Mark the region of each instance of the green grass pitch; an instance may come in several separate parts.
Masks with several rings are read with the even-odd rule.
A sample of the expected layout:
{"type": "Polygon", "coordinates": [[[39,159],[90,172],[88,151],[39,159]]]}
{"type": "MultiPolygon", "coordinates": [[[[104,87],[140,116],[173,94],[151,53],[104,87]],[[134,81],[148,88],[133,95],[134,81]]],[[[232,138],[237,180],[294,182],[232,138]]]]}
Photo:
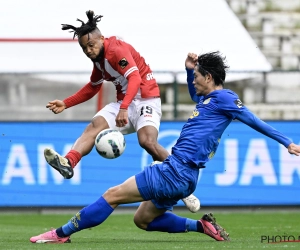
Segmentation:
{"type": "MultiPolygon", "coordinates": [[[[217,242],[205,235],[193,232],[177,234],[173,234],[157,232],[148,232],[138,229],[133,222],[133,214],[127,213],[126,214],[118,213],[112,214],[102,225],[76,233],[71,237],[72,243],[68,244],[33,244],[28,241],[30,237],[47,231],[52,227],[56,228],[67,222],[74,214],[62,214],[12,213],[0,213],[0,249],[10,250],[45,249],[70,249],[75,250],[102,249],[136,249],[140,250],[147,249],[156,250],[161,249],[165,250],[172,249],[232,249],[300,249],[300,242],[291,242],[271,244],[266,241],[261,242],[263,236],[268,236],[271,242],[273,237],[277,236],[276,240],[279,241],[278,235],[283,238],[285,236],[292,240],[291,236],[295,237],[295,240],[299,240],[300,230],[300,211],[271,211],[254,212],[245,211],[229,212],[212,211],[220,224],[230,233],[231,242],[217,242]]],[[[182,212],[178,213],[181,216],[197,219],[201,217],[204,211],[204,210],[194,214],[182,212]]]]}

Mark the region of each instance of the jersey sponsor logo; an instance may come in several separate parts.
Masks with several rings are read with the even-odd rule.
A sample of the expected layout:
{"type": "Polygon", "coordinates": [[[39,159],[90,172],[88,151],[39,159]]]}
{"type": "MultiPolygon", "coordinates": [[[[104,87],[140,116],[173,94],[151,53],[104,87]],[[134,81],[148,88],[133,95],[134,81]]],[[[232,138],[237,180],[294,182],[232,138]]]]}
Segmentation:
{"type": "Polygon", "coordinates": [[[147,81],[148,80],[150,80],[154,79],[154,77],[153,73],[148,73],[146,76],[147,81]]]}
{"type": "Polygon", "coordinates": [[[244,106],[240,99],[236,99],[234,102],[237,106],[238,108],[242,108],[244,106]]]}
{"type": "Polygon", "coordinates": [[[195,109],[190,117],[191,118],[193,118],[199,116],[199,111],[196,109],[195,109]]]}
{"type": "Polygon", "coordinates": [[[111,82],[116,86],[117,86],[121,84],[121,83],[120,79],[115,79],[111,82]]]}
{"type": "Polygon", "coordinates": [[[203,104],[208,104],[210,102],[211,98],[209,98],[205,100],[204,99],[203,104]]]}
{"type": "Polygon", "coordinates": [[[125,57],[121,59],[118,64],[119,64],[122,69],[123,69],[129,64],[125,57]]]}

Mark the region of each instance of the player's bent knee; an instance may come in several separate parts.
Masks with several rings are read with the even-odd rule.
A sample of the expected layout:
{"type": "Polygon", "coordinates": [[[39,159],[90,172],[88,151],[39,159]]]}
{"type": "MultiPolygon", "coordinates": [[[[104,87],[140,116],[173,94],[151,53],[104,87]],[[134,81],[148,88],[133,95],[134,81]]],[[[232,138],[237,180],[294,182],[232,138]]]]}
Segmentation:
{"type": "Polygon", "coordinates": [[[148,225],[148,223],[146,223],[141,220],[136,215],[134,218],[134,222],[137,227],[143,230],[146,230],[148,225]]]}
{"type": "Polygon", "coordinates": [[[95,138],[99,132],[105,129],[108,129],[109,127],[109,126],[104,118],[100,116],[97,116],[88,124],[84,131],[84,134],[89,135],[87,136],[93,137],[95,138]]]}
{"type": "Polygon", "coordinates": [[[146,140],[139,141],[140,146],[149,152],[150,151],[155,151],[156,145],[157,145],[157,141],[155,140],[148,139],[146,140]]]}
{"type": "Polygon", "coordinates": [[[83,135],[87,135],[87,136],[96,138],[96,136],[98,133],[98,129],[91,123],[89,123],[85,129],[83,133],[83,135]]]}
{"type": "Polygon", "coordinates": [[[103,198],[111,205],[118,205],[119,203],[120,197],[118,193],[118,192],[120,188],[120,186],[110,187],[103,195],[103,198]]]}

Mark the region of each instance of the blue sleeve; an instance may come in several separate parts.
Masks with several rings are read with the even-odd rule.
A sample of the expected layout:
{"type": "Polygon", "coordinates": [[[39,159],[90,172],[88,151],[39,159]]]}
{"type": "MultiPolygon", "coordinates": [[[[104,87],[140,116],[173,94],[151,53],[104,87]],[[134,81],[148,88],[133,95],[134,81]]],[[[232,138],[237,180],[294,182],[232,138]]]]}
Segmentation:
{"type": "Polygon", "coordinates": [[[241,112],[235,118],[242,122],[261,133],[275,140],[286,147],[288,147],[292,142],[291,140],[281,133],[274,128],[263,121],[256,116],[250,111],[246,108],[241,112]]]}
{"type": "Polygon", "coordinates": [[[192,69],[187,69],[186,67],[187,76],[187,80],[189,93],[191,97],[191,98],[194,102],[198,103],[200,99],[200,97],[196,95],[196,92],[193,84],[194,78],[194,70],[192,69]]]}
{"type": "Polygon", "coordinates": [[[219,92],[218,101],[220,110],[232,119],[236,119],[237,116],[246,108],[240,100],[237,94],[234,92],[230,90],[224,89],[225,90],[219,92]]]}

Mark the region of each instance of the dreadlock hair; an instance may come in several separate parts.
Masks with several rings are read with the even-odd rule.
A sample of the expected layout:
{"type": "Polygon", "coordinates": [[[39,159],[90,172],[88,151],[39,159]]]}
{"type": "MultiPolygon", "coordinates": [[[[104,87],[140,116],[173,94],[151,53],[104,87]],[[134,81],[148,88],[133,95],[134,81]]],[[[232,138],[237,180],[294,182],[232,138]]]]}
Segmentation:
{"type": "Polygon", "coordinates": [[[81,26],[79,27],[75,27],[71,25],[66,24],[62,24],[62,30],[67,30],[71,29],[70,33],[71,32],[74,32],[73,40],[76,36],[79,38],[85,35],[90,33],[95,30],[99,30],[97,26],[97,22],[100,22],[103,16],[99,15],[94,15],[94,11],[90,10],[86,11],[86,13],[89,22],[85,23],[81,20],[77,18],[78,19],[76,20],[81,22],[81,26]]]}
{"type": "Polygon", "coordinates": [[[225,80],[226,76],[226,72],[229,67],[226,63],[226,58],[221,55],[219,51],[215,51],[215,52],[206,53],[198,56],[197,70],[205,77],[208,73],[211,74],[216,86],[222,85],[223,87],[225,80]]]}

